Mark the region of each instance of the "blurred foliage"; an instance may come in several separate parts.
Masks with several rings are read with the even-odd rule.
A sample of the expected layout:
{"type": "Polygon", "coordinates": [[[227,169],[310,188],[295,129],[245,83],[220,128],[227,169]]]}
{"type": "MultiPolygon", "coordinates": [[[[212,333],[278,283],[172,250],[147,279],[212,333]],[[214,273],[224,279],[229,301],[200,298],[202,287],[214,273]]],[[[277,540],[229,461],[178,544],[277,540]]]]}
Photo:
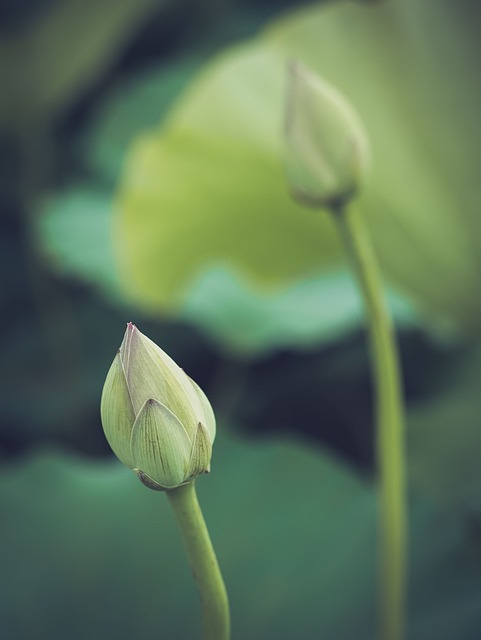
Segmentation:
{"type": "MultiPolygon", "coordinates": [[[[180,304],[201,273],[217,265],[246,275],[250,283],[280,286],[311,274],[339,259],[339,250],[328,218],[292,204],[285,188],[282,161],[283,79],[287,57],[297,56],[308,62],[343,90],[362,113],[372,141],[374,162],[373,174],[360,205],[367,213],[386,275],[425,308],[441,313],[466,325],[478,324],[479,308],[476,297],[480,268],[476,246],[471,239],[477,234],[478,200],[461,199],[448,167],[434,161],[440,150],[433,144],[441,139],[440,130],[433,125],[431,97],[445,81],[445,75],[434,75],[426,62],[420,65],[411,52],[417,37],[410,24],[424,17],[419,3],[403,1],[380,5],[369,10],[352,4],[309,9],[272,26],[263,38],[221,57],[208,68],[176,105],[160,134],[142,137],[130,155],[120,189],[116,229],[119,245],[118,258],[125,286],[139,304],[166,309],[180,304]],[[362,72],[352,74],[353,58],[362,72]],[[420,89],[431,88],[428,100],[420,89]]],[[[443,151],[456,156],[461,145],[466,159],[477,158],[478,143],[475,135],[478,109],[472,111],[471,119],[456,117],[455,108],[465,111],[463,98],[459,105],[442,101],[435,106],[440,125],[454,118],[458,124],[455,129],[442,128],[443,151]]],[[[459,94],[481,102],[469,75],[457,75],[467,84],[459,94]]],[[[450,42],[465,41],[466,32],[452,29],[450,42]]],[[[433,46],[445,47],[445,40],[436,43],[436,22],[428,33],[434,33],[433,46]]],[[[220,304],[216,297],[207,303],[220,304]]]]}
{"type": "MultiPolygon", "coordinates": [[[[178,638],[184,640],[197,637],[199,610],[196,593],[165,496],[147,490],[126,470],[117,465],[97,465],[73,458],[45,455],[36,457],[3,474],[0,490],[4,541],[0,553],[3,573],[0,612],[12,638],[47,637],[76,639],[94,638],[178,638]],[[36,500],[26,500],[35,486],[36,500]]],[[[221,431],[211,476],[198,480],[200,496],[224,571],[232,602],[233,637],[288,640],[299,635],[364,640],[376,637],[375,552],[376,509],[374,491],[337,462],[288,444],[253,446],[227,437],[225,426],[221,431]]],[[[412,640],[461,638],[475,640],[479,623],[479,582],[481,574],[477,547],[468,530],[420,501],[412,502],[412,532],[415,542],[411,563],[412,640]]]]}
{"type": "MultiPolygon", "coordinates": [[[[472,79],[470,61],[458,53],[469,34],[463,23],[451,25],[450,12],[432,3],[392,2],[366,9],[349,3],[305,10],[269,29],[264,36],[219,58],[189,87],[158,132],[142,136],[130,154],[117,205],[122,215],[115,217],[118,262],[124,286],[135,303],[165,311],[191,304],[189,293],[198,291],[199,280],[215,276],[220,269],[249,290],[263,284],[280,289],[318,274],[322,266],[339,262],[338,245],[328,220],[290,202],[285,186],[282,165],[283,66],[288,56],[300,56],[339,86],[360,110],[372,138],[374,163],[373,175],[360,205],[367,213],[385,272],[392,282],[423,309],[471,328],[478,326],[479,310],[475,296],[480,268],[476,250],[478,187],[474,174],[478,144],[476,136],[477,108],[481,98],[472,79]],[[446,22],[450,27],[451,68],[433,69],[432,57],[445,46],[446,22]],[[465,98],[438,100],[451,75],[459,86],[455,96],[470,96],[468,111],[465,98]],[[421,48],[418,31],[424,20],[430,20],[430,48],[421,48]],[[463,157],[464,175],[454,175],[445,157],[463,157]],[[359,73],[351,72],[354,56],[359,73]]],[[[222,306],[224,290],[211,287],[198,311],[202,319],[204,306],[222,306]]]]}
{"type": "Polygon", "coordinates": [[[0,9],[0,78],[4,99],[0,108],[0,171],[2,288],[0,443],[0,541],[0,629],[7,638],[195,637],[199,605],[164,496],[145,490],[134,477],[109,459],[98,416],[99,393],[127,320],[134,320],[206,389],[220,419],[212,474],[198,485],[230,590],[236,638],[287,638],[300,635],[343,639],[376,637],[375,557],[376,507],[373,473],[371,390],[359,299],[344,269],[334,233],[323,213],[304,211],[287,198],[282,165],[282,112],[284,60],[297,55],[339,87],[359,109],[372,137],[374,164],[371,180],[359,205],[369,219],[387,280],[390,303],[399,325],[408,408],[412,530],[409,640],[478,640],[481,616],[479,376],[479,203],[480,89],[478,74],[480,9],[474,0],[449,0],[317,3],[301,7],[264,26],[279,10],[302,2],[213,0],[91,2],[25,1],[0,9]]]}
{"type": "MultiPolygon", "coordinates": [[[[150,74],[156,78],[156,92],[166,104],[211,51],[239,32],[253,30],[276,6],[253,12],[232,2],[231,13],[219,9],[216,2],[185,2],[129,6],[136,18],[126,16],[126,4],[103,3],[92,12],[77,5],[77,13],[68,11],[67,4],[54,1],[18,4],[18,12],[2,6],[5,11],[5,31],[0,32],[0,50],[12,52],[0,59],[2,85],[10,87],[0,122],[0,169],[2,285],[0,302],[3,313],[0,372],[4,384],[0,412],[0,455],[19,453],[39,444],[57,442],[91,453],[107,453],[98,418],[98,400],[103,378],[119,339],[113,327],[122,327],[128,315],[142,323],[142,315],[130,307],[113,307],[111,299],[103,299],[90,288],[62,268],[63,260],[78,259],[89,268],[92,279],[107,276],[102,294],[114,288],[117,277],[111,257],[109,231],[109,221],[111,196],[105,188],[112,188],[130,130],[139,131],[144,125],[145,105],[152,103],[150,118],[157,120],[162,109],[144,93],[136,103],[142,114],[125,104],[131,83],[140,84],[150,74]],[[69,208],[63,228],[57,230],[69,243],[54,269],[42,257],[36,232],[42,202],[50,202],[57,212],[69,208]],[[36,73],[40,68],[61,91],[58,102],[44,84],[50,105],[43,107],[36,73]],[[98,33],[96,56],[86,45],[85,33],[98,33]],[[121,113],[116,126],[106,106],[113,103],[121,113]],[[82,69],[72,63],[76,45],[84,64],[82,69]],[[104,155],[118,164],[102,172],[104,155]],[[112,128],[104,138],[101,134],[102,124],[112,128]],[[58,52],[54,65],[50,64],[53,49],[58,52]],[[124,109],[131,128],[125,126],[124,109]],[[61,22],[69,27],[54,29],[61,22]],[[103,235],[96,226],[103,223],[103,235]]],[[[175,353],[181,344],[185,367],[194,366],[199,358],[207,363],[218,357],[197,332],[173,321],[150,331],[175,353]]]]}
{"type": "MultiPolygon", "coordinates": [[[[116,95],[94,122],[91,148],[83,151],[94,174],[102,177],[102,187],[94,191],[76,186],[46,206],[40,230],[48,252],[62,269],[89,279],[122,302],[124,295],[150,315],[173,315],[201,328],[225,352],[252,363],[243,375],[258,381],[253,388],[273,389],[273,400],[260,393],[237,412],[239,422],[258,431],[284,430],[319,436],[364,467],[372,462],[370,428],[362,428],[362,436],[352,439],[353,424],[370,425],[369,400],[364,401],[359,415],[342,419],[346,400],[323,401],[321,419],[308,424],[319,400],[315,381],[328,375],[327,388],[346,383],[353,352],[346,353],[347,364],[339,378],[322,366],[330,347],[358,327],[361,317],[358,298],[342,268],[337,242],[328,218],[291,204],[285,188],[282,163],[282,118],[284,61],[298,55],[341,88],[360,110],[372,138],[374,166],[370,183],[359,203],[369,220],[391,291],[392,308],[406,335],[405,345],[418,330],[453,327],[476,334],[479,321],[478,297],[477,216],[477,110],[480,98],[469,53],[478,47],[477,35],[465,21],[476,24],[477,6],[465,0],[458,21],[452,21],[453,7],[442,4],[391,1],[366,7],[353,3],[313,5],[277,21],[255,39],[222,53],[195,77],[178,99],[173,100],[193,68],[183,59],[169,71],[150,72],[116,95]],[[120,164],[118,159],[136,134],[113,207],[111,189],[120,164]],[[92,198],[98,250],[84,241],[93,223],[84,213],[84,197],[92,198]],[[278,358],[293,357],[284,381],[278,377],[278,358]],[[154,101],[163,117],[159,127],[142,133],[139,123],[152,127],[155,117],[154,101]],[[282,414],[274,407],[278,397],[290,400],[282,414]],[[312,374],[306,349],[318,353],[312,374]],[[87,233],[65,233],[81,224],[87,233]],[[451,81],[458,87],[453,97],[446,88],[451,81]],[[457,158],[455,173],[445,158],[457,158]],[[449,65],[445,48],[449,42],[449,65]]],[[[436,400],[408,397],[415,408],[410,429],[412,445],[413,479],[429,490],[438,485],[437,497],[464,502],[463,483],[445,483],[445,465],[452,447],[447,420],[447,438],[429,447],[437,419],[436,400]]],[[[464,403],[464,386],[452,386],[450,369],[456,343],[420,338],[421,351],[403,359],[410,372],[425,371],[424,365],[438,381],[439,390],[451,389],[453,408],[464,403]],[[444,363],[436,377],[431,362],[444,363]]],[[[477,450],[476,415],[465,411],[466,420],[458,420],[459,464],[477,450]]],[[[365,369],[354,376],[348,393],[370,398],[365,369]]]]}
{"type": "Polygon", "coordinates": [[[104,0],[100,3],[93,0],[69,0],[45,4],[45,10],[37,15],[35,20],[26,20],[0,39],[0,74],[3,98],[0,109],[1,123],[22,127],[40,119],[53,118],[83,91],[88,84],[96,80],[112,62],[124,43],[147,17],[163,3],[156,0],[104,0]]]}

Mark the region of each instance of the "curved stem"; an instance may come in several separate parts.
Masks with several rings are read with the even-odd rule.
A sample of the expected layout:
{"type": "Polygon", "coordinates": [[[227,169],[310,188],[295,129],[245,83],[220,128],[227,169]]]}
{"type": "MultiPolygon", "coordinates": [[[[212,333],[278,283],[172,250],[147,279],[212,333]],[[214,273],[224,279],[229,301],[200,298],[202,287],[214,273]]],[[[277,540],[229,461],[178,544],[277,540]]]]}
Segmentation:
{"type": "Polygon", "coordinates": [[[355,211],[342,207],[332,211],[335,220],[354,274],[363,297],[369,326],[372,372],[376,397],[376,450],[378,470],[380,481],[381,593],[382,611],[382,640],[402,640],[405,631],[406,563],[407,515],[405,481],[404,410],[400,377],[399,356],[392,323],[383,294],[383,288],[378,265],[367,230],[360,215],[355,211]]]}
{"type": "Polygon", "coordinates": [[[225,586],[207,528],[197,498],[194,482],[166,491],[182,534],[190,565],[199,590],[203,615],[204,634],[203,640],[230,640],[230,618],[228,598],[225,586]]]}

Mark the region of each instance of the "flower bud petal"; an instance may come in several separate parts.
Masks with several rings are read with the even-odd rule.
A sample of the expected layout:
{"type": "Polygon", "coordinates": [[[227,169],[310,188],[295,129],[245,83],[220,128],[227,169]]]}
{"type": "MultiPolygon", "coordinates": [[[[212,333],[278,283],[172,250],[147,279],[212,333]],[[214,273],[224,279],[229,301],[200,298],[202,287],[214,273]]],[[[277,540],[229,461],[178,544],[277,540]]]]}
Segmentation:
{"type": "Polygon", "coordinates": [[[212,453],[212,446],[209,434],[204,426],[199,422],[197,431],[195,435],[190,459],[188,467],[188,477],[193,478],[202,473],[210,471],[210,461],[212,453]]]}
{"type": "Polygon", "coordinates": [[[101,401],[101,420],[106,438],[115,455],[128,467],[133,468],[133,459],[131,454],[130,443],[131,432],[135,417],[119,353],[117,353],[108,373],[103,389],[101,401]]]}
{"type": "Polygon", "coordinates": [[[199,423],[203,416],[203,409],[197,393],[193,389],[190,380],[183,370],[164,352],[153,342],[129,322],[121,347],[120,353],[130,395],[136,415],[147,400],[153,398],[168,408],[181,422],[192,439],[199,423]]]}
{"type": "Polygon", "coordinates": [[[369,164],[369,148],[368,139],[359,116],[343,96],[318,75],[297,61],[291,61],[288,70],[287,105],[286,114],[286,168],[289,185],[293,197],[305,204],[318,207],[336,205],[351,198],[359,187],[369,164]]]}
{"type": "Polygon", "coordinates": [[[208,399],[198,385],[192,380],[156,345],[139,331],[132,323],[128,324],[121,347],[109,371],[104,387],[101,404],[102,423],[109,443],[119,459],[136,472],[143,483],[154,489],[171,489],[191,480],[201,473],[208,471],[216,429],[214,413],[208,399]]]}
{"type": "Polygon", "coordinates": [[[142,475],[146,476],[161,488],[168,489],[174,488],[182,484],[188,475],[188,463],[190,458],[192,445],[182,423],[166,406],[154,399],[148,399],[140,411],[132,428],[131,447],[132,456],[134,461],[134,469],[142,480],[142,475]]]}
{"type": "Polygon", "coordinates": [[[205,394],[196,382],[189,377],[190,382],[201,406],[203,411],[203,419],[199,417],[199,421],[206,430],[209,436],[211,447],[214,442],[216,433],[216,425],[215,416],[211,405],[205,394]]]}

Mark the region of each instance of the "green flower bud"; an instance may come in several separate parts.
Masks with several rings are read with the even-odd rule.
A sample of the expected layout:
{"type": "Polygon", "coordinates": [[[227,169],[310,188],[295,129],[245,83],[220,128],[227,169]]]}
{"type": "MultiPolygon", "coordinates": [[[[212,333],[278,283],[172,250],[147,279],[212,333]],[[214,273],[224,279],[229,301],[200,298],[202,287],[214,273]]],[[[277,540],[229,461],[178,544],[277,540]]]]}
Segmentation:
{"type": "Polygon", "coordinates": [[[134,471],[145,485],[158,490],[172,489],[190,481],[198,475],[210,471],[210,461],[216,429],[214,413],[208,400],[198,385],[185,374],[170,357],[133,325],[129,323],[122,343],[109,371],[104,385],[101,402],[101,418],[105,435],[113,451],[120,461],[134,471]]]}
{"type": "Polygon", "coordinates": [[[369,148],[368,139],[361,121],[356,112],[341,94],[316,74],[297,61],[292,61],[288,68],[288,77],[286,115],[286,171],[290,190],[294,198],[304,204],[316,207],[328,206],[335,207],[350,199],[356,193],[364,177],[369,164],[369,148]]]}

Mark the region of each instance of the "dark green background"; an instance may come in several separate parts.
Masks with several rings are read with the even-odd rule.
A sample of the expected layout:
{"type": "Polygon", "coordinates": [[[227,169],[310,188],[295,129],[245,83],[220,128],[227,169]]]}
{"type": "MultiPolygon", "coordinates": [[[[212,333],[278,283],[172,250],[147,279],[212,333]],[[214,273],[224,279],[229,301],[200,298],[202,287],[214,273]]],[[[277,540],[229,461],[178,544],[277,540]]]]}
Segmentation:
{"type": "MultiPolygon", "coordinates": [[[[223,274],[211,286],[222,294],[212,309],[212,288],[194,288],[188,311],[148,309],[120,288],[109,221],[125,155],[136,135],[158,125],[196,74],[230,46],[255,36],[286,10],[286,25],[305,5],[296,2],[128,0],[27,0],[0,6],[0,238],[2,330],[0,334],[0,635],[7,640],[199,638],[199,610],[197,596],[165,496],[146,490],[110,453],[99,422],[99,399],[105,375],[130,319],[172,356],[206,390],[219,418],[211,475],[198,480],[199,494],[232,598],[233,638],[286,640],[299,637],[345,640],[377,637],[376,538],[377,515],[369,371],[360,304],[341,265],[281,286],[276,295],[240,287],[223,274]]],[[[481,393],[479,253],[480,156],[479,10],[473,1],[386,2],[312,4],[306,11],[329,11],[337,22],[331,42],[341,42],[355,88],[363,84],[363,114],[386,123],[384,155],[374,161],[393,168],[393,184],[374,183],[363,202],[383,263],[399,332],[408,414],[410,529],[408,640],[478,640],[481,623],[481,393]],[[361,13],[365,38],[362,51],[344,47],[351,37],[361,13]],[[453,228],[471,240],[472,259],[460,250],[453,228]],[[389,74],[392,60],[404,74],[402,82],[389,74]],[[412,215],[411,201],[422,202],[422,215],[412,215]],[[419,180],[405,183],[408,168],[419,180]]],[[[267,190],[257,206],[275,221],[274,201],[267,190]]],[[[341,55],[334,47],[332,69],[341,55]]],[[[257,158],[255,144],[245,157],[257,158]]]]}

